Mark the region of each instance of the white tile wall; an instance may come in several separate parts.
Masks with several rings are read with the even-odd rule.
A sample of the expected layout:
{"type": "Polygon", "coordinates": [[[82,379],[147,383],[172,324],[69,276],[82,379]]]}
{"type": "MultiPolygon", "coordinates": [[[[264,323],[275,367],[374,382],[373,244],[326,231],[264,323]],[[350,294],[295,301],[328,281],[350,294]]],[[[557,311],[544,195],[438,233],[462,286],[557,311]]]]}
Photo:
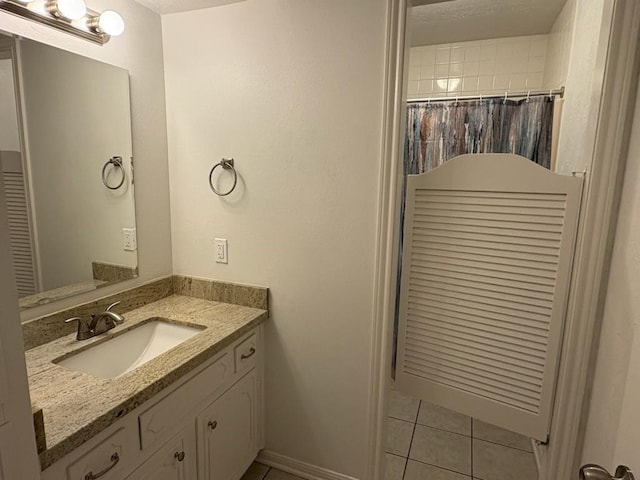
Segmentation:
{"type": "Polygon", "coordinates": [[[553,25],[548,36],[548,49],[544,75],[544,82],[543,89],[549,89],[558,88],[565,85],[567,78],[572,45],[572,38],[576,9],[576,0],[568,0],[553,25]]]}
{"type": "Polygon", "coordinates": [[[530,36],[513,37],[458,43],[416,47],[411,48],[410,57],[408,92],[408,99],[425,98],[439,96],[454,96],[503,93],[508,90],[517,91],[542,90],[547,53],[548,35],[535,35],[530,36]]]}

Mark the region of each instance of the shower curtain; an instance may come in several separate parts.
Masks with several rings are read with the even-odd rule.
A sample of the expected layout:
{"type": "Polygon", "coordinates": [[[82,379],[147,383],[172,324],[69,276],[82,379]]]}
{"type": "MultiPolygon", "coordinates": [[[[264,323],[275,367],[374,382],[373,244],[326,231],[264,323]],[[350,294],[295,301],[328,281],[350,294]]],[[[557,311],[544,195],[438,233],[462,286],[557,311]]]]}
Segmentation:
{"type": "MultiPolygon", "coordinates": [[[[548,169],[552,166],[553,127],[555,98],[550,96],[538,96],[520,100],[496,98],[482,100],[410,103],[407,107],[406,136],[404,158],[404,181],[402,189],[401,214],[401,227],[404,221],[406,175],[425,173],[458,155],[473,153],[511,153],[523,156],[548,169]]],[[[395,312],[394,333],[393,372],[395,367],[401,272],[403,232],[401,228],[395,312]]]]}
{"type": "Polygon", "coordinates": [[[404,170],[405,174],[413,174],[424,173],[458,155],[469,153],[513,153],[526,157],[546,168],[550,168],[551,162],[554,104],[553,97],[543,96],[516,101],[500,99],[494,99],[429,103],[425,102],[409,104],[407,108],[407,133],[405,147],[404,170]]]}

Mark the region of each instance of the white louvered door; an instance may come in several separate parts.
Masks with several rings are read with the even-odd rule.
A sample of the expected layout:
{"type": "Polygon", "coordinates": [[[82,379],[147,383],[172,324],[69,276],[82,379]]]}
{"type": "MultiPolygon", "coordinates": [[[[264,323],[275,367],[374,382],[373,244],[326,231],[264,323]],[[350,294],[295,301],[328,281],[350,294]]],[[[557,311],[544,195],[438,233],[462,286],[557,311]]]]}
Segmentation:
{"type": "Polygon", "coordinates": [[[29,206],[26,192],[21,153],[14,151],[0,151],[0,170],[4,187],[8,214],[12,256],[13,260],[18,292],[20,297],[36,293],[36,271],[34,267],[34,260],[32,238],[29,217],[29,206]]]}
{"type": "Polygon", "coordinates": [[[536,439],[546,440],[549,427],[574,246],[582,182],[580,178],[555,174],[520,156],[507,154],[461,155],[426,174],[409,176],[407,184],[396,377],[396,384],[399,389],[434,403],[536,439]]]}

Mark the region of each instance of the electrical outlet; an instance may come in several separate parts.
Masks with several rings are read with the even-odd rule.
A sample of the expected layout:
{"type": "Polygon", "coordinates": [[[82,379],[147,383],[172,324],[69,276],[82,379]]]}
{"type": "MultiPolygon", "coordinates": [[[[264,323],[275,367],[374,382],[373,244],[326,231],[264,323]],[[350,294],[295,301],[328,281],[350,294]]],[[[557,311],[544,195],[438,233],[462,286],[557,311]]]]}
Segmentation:
{"type": "Polygon", "coordinates": [[[137,248],[136,228],[122,228],[122,246],[125,251],[135,251],[137,248]]]}
{"type": "Polygon", "coordinates": [[[216,263],[220,263],[227,264],[228,262],[228,246],[227,239],[215,238],[215,253],[216,263]]]}

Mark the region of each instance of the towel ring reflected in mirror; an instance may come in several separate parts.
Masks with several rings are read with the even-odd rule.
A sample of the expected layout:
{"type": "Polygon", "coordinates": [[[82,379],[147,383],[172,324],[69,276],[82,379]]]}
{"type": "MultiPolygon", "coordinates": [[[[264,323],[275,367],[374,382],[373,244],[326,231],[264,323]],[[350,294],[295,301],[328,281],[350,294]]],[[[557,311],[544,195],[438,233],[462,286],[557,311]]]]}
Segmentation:
{"type": "Polygon", "coordinates": [[[124,183],[126,178],[122,157],[114,156],[107,161],[104,165],[102,169],[102,182],[108,189],[112,190],[116,190],[120,188],[124,183]],[[113,165],[115,169],[119,169],[121,176],[121,178],[118,184],[114,186],[109,184],[107,177],[108,171],[108,166],[113,165]]]}
{"type": "Polygon", "coordinates": [[[211,170],[209,176],[209,184],[211,189],[216,195],[221,196],[226,196],[233,192],[237,184],[238,176],[234,164],[234,158],[223,158],[220,162],[214,165],[211,170]],[[226,192],[221,192],[217,191],[213,184],[213,176],[214,172],[218,167],[222,167],[223,170],[230,170],[233,175],[233,183],[230,189],[226,192]]]}

